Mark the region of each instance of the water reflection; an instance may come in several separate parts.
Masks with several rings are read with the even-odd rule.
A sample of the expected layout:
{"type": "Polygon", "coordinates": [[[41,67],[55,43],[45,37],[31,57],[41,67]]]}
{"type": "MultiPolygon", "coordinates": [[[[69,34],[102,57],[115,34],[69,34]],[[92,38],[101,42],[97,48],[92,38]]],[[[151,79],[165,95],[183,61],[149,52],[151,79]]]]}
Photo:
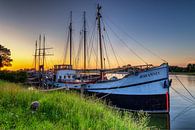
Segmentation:
{"type": "MultiPolygon", "coordinates": [[[[170,114],[151,114],[150,117],[149,127],[152,128],[153,126],[157,126],[154,128],[165,129],[189,129],[195,129],[195,99],[193,99],[190,95],[182,86],[176,79],[173,75],[169,77],[173,79],[172,87],[170,90],[170,97],[171,95],[170,101],[171,105],[170,114]]],[[[195,95],[195,76],[183,75],[177,75],[178,77],[194,97],[195,95]]]]}
{"type": "Polygon", "coordinates": [[[191,110],[195,109],[195,104],[190,104],[192,105],[187,106],[182,110],[176,114],[150,114],[149,117],[150,120],[149,121],[148,127],[152,129],[155,128],[160,129],[164,129],[168,130],[173,129],[194,129],[194,122],[195,124],[194,120],[193,122],[194,118],[188,118],[188,114],[190,114],[194,115],[191,110]],[[188,120],[187,121],[186,118],[187,116],[188,120]],[[183,117],[185,120],[185,121],[182,119],[183,117]],[[188,123],[185,123],[186,120],[188,123]]]}
{"type": "Polygon", "coordinates": [[[191,110],[195,107],[194,104],[192,104],[188,106],[183,109],[182,111],[175,115],[171,121],[173,122],[174,121],[178,118],[191,110]]]}
{"type": "Polygon", "coordinates": [[[194,76],[187,76],[187,81],[188,79],[189,84],[194,84],[195,86],[195,80],[194,76]]]}

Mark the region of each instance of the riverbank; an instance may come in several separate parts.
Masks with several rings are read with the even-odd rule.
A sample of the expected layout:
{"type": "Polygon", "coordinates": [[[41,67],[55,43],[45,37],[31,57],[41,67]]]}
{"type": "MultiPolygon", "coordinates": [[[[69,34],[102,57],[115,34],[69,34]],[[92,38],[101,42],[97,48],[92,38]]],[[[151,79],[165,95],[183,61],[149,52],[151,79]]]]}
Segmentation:
{"type": "Polygon", "coordinates": [[[25,86],[19,85],[17,84],[0,81],[0,125],[0,129],[69,129],[67,130],[76,129],[82,129],[80,130],[89,129],[134,129],[142,129],[146,128],[148,121],[147,116],[140,112],[138,117],[134,117],[133,113],[121,112],[114,109],[109,108],[104,102],[100,101],[95,101],[93,98],[89,99],[80,97],[77,93],[60,91],[62,92],[51,92],[47,93],[38,91],[34,89],[29,89],[25,86]],[[33,101],[39,101],[40,105],[37,111],[33,112],[30,108],[30,106],[33,101]]]}
{"type": "Polygon", "coordinates": [[[195,72],[170,72],[170,75],[191,75],[195,76],[195,72]]]}

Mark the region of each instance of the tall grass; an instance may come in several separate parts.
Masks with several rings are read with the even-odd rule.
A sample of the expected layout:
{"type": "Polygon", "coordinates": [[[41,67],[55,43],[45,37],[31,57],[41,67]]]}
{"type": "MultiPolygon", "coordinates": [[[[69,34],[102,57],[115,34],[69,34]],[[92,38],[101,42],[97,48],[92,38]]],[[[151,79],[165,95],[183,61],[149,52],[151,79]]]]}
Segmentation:
{"type": "Polygon", "coordinates": [[[140,116],[135,119],[131,113],[126,112],[122,113],[116,110],[110,108],[106,106],[103,102],[99,101],[95,101],[92,99],[88,99],[80,97],[77,93],[69,92],[51,92],[47,93],[34,90],[30,90],[26,89],[22,86],[17,84],[0,81],[0,129],[55,129],[78,130],[76,129],[85,130],[87,129],[92,130],[96,130],[105,129],[116,130],[123,129],[127,130],[132,129],[132,130],[139,129],[144,129],[147,124],[147,116],[140,114],[140,116]],[[32,112],[30,108],[30,104],[34,101],[40,101],[40,106],[36,112],[32,112]]]}

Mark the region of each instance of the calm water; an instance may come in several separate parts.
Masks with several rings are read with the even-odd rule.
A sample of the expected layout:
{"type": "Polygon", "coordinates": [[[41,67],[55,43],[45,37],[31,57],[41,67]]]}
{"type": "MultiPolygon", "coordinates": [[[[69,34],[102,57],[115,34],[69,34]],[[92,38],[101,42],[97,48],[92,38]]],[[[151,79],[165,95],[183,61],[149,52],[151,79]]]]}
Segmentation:
{"type": "MultiPolygon", "coordinates": [[[[192,100],[193,100],[193,102],[185,99],[174,91],[174,90],[170,88],[170,106],[171,104],[170,114],[152,115],[151,116],[151,120],[150,124],[151,126],[155,125],[159,128],[168,129],[185,129],[190,130],[188,129],[193,129],[195,130],[195,101],[182,86],[173,75],[169,77],[173,80],[172,85],[173,88],[180,93],[181,93],[192,100]]],[[[190,92],[195,96],[195,76],[183,75],[177,75],[178,77],[190,92]]]]}

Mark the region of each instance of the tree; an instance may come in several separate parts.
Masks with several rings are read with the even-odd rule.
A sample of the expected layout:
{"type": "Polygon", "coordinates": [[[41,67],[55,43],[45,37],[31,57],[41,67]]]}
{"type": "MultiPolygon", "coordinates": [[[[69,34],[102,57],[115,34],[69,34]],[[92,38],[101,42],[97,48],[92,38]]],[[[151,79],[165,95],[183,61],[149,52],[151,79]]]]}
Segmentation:
{"type": "Polygon", "coordinates": [[[189,63],[187,66],[188,73],[189,72],[195,72],[195,64],[193,64],[189,63]]]}
{"type": "Polygon", "coordinates": [[[4,46],[0,45],[0,69],[5,66],[11,66],[11,62],[13,61],[10,56],[11,56],[11,52],[10,49],[5,48],[4,46]]]}

